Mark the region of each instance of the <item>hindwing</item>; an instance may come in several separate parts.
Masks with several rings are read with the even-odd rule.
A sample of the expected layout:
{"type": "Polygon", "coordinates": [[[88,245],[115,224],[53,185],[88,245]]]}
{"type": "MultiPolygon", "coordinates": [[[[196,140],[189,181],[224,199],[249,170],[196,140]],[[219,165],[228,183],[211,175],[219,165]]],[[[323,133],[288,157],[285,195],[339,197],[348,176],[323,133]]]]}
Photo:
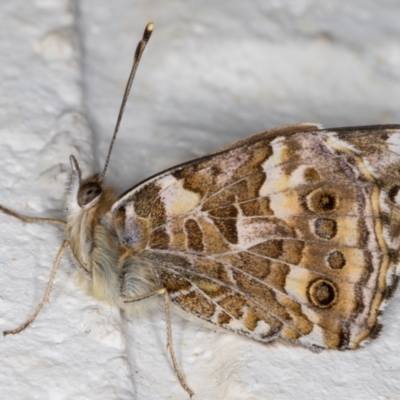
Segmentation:
{"type": "Polygon", "coordinates": [[[125,193],[114,205],[111,212],[121,242],[134,256],[149,259],[157,271],[161,285],[167,288],[171,301],[187,312],[211,323],[262,342],[282,338],[308,346],[344,349],[356,348],[367,339],[375,337],[379,329],[378,319],[379,311],[395,287],[398,261],[400,222],[400,126],[345,128],[324,130],[315,125],[303,124],[265,132],[243,140],[204,157],[172,168],[145,181],[125,193]]]}

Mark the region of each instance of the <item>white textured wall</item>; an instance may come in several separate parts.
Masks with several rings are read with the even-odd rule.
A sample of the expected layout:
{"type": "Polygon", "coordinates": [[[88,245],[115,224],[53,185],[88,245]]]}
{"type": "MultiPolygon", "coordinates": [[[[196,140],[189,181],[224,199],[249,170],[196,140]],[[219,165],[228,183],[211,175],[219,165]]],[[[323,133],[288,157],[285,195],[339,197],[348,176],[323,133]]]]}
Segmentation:
{"type": "MultiPolygon", "coordinates": [[[[400,122],[400,3],[395,1],[349,0],[310,1],[304,0],[203,1],[65,0],[4,0],[0,4],[0,202],[28,214],[62,217],[64,183],[69,169],[68,156],[73,152],[84,167],[102,167],[134,50],[147,21],[155,21],[155,30],[140,66],[107,177],[121,190],[162,169],[203,154],[239,138],[278,125],[299,122],[321,122],[326,127],[400,122]]],[[[165,349],[164,319],[162,313],[126,323],[117,311],[86,296],[72,278],[73,269],[66,259],[60,267],[49,301],[31,328],[16,336],[0,338],[0,398],[8,399],[187,399],[174,374],[165,349]]],[[[395,399],[400,397],[400,297],[398,293],[386,310],[383,320],[385,328],[380,338],[358,352],[314,354],[306,349],[281,345],[264,346],[230,334],[219,334],[174,316],[173,332],[178,361],[198,399],[395,399]]],[[[64,236],[58,227],[26,225],[0,214],[0,330],[11,329],[27,318],[41,299],[58,246],[64,236]]]]}

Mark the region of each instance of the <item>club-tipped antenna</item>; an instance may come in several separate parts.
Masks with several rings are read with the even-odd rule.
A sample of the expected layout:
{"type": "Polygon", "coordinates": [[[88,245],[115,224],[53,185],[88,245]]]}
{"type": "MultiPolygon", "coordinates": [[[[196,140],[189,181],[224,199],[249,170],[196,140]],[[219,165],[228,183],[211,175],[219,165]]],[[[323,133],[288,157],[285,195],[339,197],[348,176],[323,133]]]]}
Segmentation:
{"type": "Polygon", "coordinates": [[[118,115],[116,124],[111,142],[109,148],[107,156],[103,170],[100,176],[99,181],[103,180],[107,169],[113,148],[119,128],[121,122],[125,107],[131,88],[141,57],[153,31],[154,24],[151,22],[146,25],[142,38],[139,42],[136,49],[132,66],[123,97],[118,115]]]}

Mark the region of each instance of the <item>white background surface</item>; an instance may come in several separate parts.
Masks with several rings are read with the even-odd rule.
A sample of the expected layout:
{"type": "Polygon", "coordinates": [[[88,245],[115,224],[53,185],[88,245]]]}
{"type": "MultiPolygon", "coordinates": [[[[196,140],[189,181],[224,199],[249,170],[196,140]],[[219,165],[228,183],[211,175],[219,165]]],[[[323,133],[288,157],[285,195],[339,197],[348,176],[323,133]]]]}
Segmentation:
{"type": "MultiPolygon", "coordinates": [[[[155,30],[140,66],[107,177],[123,191],[140,180],[170,166],[201,155],[244,136],[279,125],[300,122],[318,122],[327,127],[400,122],[400,4],[395,1],[230,1],[133,1],[6,0],[0,3],[0,202],[24,213],[63,218],[63,190],[69,169],[68,156],[74,153],[83,168],[101,169],[137,41],[147,21],[155,21],[155,30]]],[[[31,327],[18,335],[0,339],[0,392],[3,399],[187,399],[173,372],[165,348],[164,318],[162,313],[126,323],[115,310],[90,298],[76,285],[71,264],[65,259],[58,272],[49,302],[31,327]]],[[[400,397],[400,297],[398,293],[387,308],[382,321],[386,325],[380,338],[360,351],[314,353],[302,348],[281,345],[264,346],[230,334],[217,333],[174,316],[173,333],[178,361],[198,399],[394,399],[400,397]]],[[[26,225],[0,214],[0,330],[11,329],[26,319],[41,299],[55,255],[64,236],[58,227],[26,225]]]]}

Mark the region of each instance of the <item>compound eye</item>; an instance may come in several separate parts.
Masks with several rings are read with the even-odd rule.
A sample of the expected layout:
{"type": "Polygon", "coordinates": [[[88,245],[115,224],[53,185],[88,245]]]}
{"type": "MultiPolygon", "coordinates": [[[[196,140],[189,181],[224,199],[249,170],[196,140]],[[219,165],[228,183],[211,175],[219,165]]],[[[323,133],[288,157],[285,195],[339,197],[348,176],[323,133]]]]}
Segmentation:
{"type": "Polygon", "coordinates": [[[101,195],[102,191],[102,189],[100,185],[96,182],[89,182],[80,187],[78,195],[78,203],[81,207],[86,205],[88,204],[101,195]]]}

